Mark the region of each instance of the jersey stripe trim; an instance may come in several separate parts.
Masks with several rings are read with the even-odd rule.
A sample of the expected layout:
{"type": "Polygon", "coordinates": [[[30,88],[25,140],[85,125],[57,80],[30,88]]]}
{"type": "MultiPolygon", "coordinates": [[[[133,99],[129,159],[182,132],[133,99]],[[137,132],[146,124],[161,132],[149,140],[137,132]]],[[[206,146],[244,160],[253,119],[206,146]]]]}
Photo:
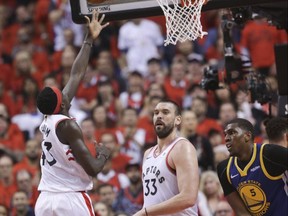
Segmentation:
{"type": "Polygon", "coordinates": [[[230,177],[230,170],[233,158],[234,157],[230,157],[227,165],[227,168],[226,172],[227,178],[230,184],[232,185],[232,183],[230,177]]]}
{"type": "Polygon", "coordinates": [[[266,169],[265,164],[264,166],[263,156],[263,152],[264,146],[267,144],[262,144],[262,146],[260,148],[260,164],[262,168],[263,172],[268,179],[273,180],[278,180],[282,178],[282,174],[278,176],[271,176],[266,169]]]}
{"type": "Polygon", "coordinates": [[[92,209],[91,202],[90,200],[85,192],[81,192],[82,195],[84,199],[89,212],[90,216],[94,216],[92,209]]]}
{"type": "Polygon", "coordinates": [[[168,162],[168,157],[170,153],[175,146],[178,141],[175,143],[174,144],[168,152],[166,156],[165,162],[166,160],[166,165],[168,169],[172,174],[176,175],[176,170],[171,167],[168,162]]]}
{"type": "Polygon", "coordinates": [[[237,157],[235,157],[234,162],[237,169],[241,176],[241,177],[246,176],[249,169],[254,162],[256,158],[257,148],[257,146],[255,142],[253,146],[253,151],[251,159],[247,165],[245,167],[243,171],[238,165],[237,161],[237,157]]]}

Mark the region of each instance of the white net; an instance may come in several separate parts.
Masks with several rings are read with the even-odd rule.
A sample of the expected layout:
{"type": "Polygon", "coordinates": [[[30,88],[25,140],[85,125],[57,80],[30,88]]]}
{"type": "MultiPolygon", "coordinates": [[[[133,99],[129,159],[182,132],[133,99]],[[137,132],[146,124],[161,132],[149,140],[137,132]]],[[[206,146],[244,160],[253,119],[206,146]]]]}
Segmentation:
{"type": "Polygon", "coordinates": [[[202,26],[200,20],[202,7],[206,0],[181,0],[182,4],[177,0],[157,0],[157,1],[162,9],[166,18],[166,23],[167,33],[166,38],[164,41],[164,45],[166,46],[170,44],[176,45],[177,41],[183,42],[187,40],[194,40],[200,37],[201,38],[208,33],[202,31],[202,26]]]}

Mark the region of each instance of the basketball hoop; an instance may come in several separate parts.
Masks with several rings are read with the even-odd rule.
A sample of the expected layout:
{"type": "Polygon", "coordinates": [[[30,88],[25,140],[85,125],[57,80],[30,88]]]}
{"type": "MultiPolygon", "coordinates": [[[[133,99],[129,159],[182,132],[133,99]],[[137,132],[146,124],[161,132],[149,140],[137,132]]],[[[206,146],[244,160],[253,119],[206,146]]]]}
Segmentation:
{"type": "Polygon", "coordinates": [[[202,31],[202,26],[200,21],[202,5],[206,3],[206,0],[181,0],[181,5],[178,0],[157,0],[164,13],[166,20],[167,35],[164,41],[164,46],[171,44],[176,45],[177,41],[183,42],[187,40],[191,40],[193,41],[200,37],[201,38],[208,33],[202,31]]]}

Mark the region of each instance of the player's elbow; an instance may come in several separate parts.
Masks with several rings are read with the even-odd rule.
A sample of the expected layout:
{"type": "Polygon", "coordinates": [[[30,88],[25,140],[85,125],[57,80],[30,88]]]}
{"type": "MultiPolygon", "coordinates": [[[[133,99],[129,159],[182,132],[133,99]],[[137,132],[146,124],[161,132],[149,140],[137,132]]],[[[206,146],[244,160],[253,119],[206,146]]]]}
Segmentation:
{"type": "Polygon", "coordinates": [[[186,197],[184,198],[182,203],[185,209],[188,208],[192,207],[193,206],[197,203],[197,196],[191,195],[186,195],[188,196],[184,196],[186,197]]]}
{"type": "Polygon", "coordinates": [[[101,169],[95,168],[94,169],[90,169],[86,170],[86,173],[90,176],[94,177],[98,175],[101,171],[101,169]]]}
{"type": "Polygon", "coordinates": [[[96,174],[99,174],[103,168],[104,164],[105,163],[101,164],[98,164],[99,163],[95,164],[92,164],[88,166],[87,166],[84,168],[86,173],[90,176],[94,177],[98,175],[96,174]]]}
{"type": "Polygon", "coordinates": [[[92,169],[90,170],[86,170],[86,173],[90,176],[94,177],[98,175],[96,174],[100,173],[92,169]]]}

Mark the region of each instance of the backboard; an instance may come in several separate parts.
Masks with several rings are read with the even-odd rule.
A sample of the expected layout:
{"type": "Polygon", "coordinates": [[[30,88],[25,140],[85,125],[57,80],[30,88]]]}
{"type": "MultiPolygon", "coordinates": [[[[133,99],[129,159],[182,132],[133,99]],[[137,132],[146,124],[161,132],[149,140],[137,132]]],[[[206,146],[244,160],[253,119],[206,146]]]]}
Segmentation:
{"type": "MultiPolygon", "coordinates": [[[[78,24],[82,24],[86,21],[84,17],[86,15],[91,16],[93,8],[106,15],[104,22],[117,20],[121,20],[153,16],[163,15],[163,11],[159,6],[156,0],[70,0],[70,3],[72,11],[72,16],[73,22],[78,24]]],[[[287,29],[287,0],[219,0],[208,0],[207,4],[203,5],[202,10],[203,11],[218,9],[230,8],[243,7],[250,6],[255,13],[263,12],[269,19],[274,20],[278,23],[280,27],[287,29]]],[[[166,1],[170,2],[173,0],[168,0],[166,1]]],[[[179,4],[182,2],[179,0],[179,4]]]]}
{"type": "Polygon", "coordinates": [[[121,20],[128,19],[143,17],[161,15],[162,11],[158,4],[156,0],[70,0],[71,7],[72,11],[72,18],[74,22],[80,24],[85,22],[84,15],[90,15],[93,9],[95,9],[101,13],[105,13],[105,21],[121,20]]]}

